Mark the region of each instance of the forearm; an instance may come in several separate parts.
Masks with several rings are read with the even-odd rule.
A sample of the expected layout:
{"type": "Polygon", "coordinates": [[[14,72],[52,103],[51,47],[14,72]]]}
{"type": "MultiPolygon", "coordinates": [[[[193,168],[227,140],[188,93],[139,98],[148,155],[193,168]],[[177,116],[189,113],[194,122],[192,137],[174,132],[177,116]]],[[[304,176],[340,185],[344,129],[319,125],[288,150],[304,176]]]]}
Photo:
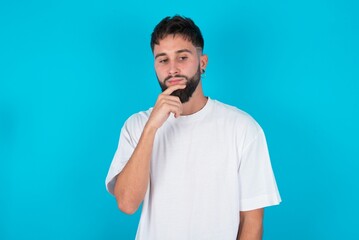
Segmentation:
{"type": "Polygon", "coordinates": [[[256,209],[258,210],[254,210],[246,212],[241,212],[240,217],[240,223],[238,233],[237,240],[260,240],[262,239],[263,231],[263,216],[264,210],[262,209],[256,209]]]}
{"type": "Polygon", "coordinates": [[[169,87],[160,94],[142,133],[138,143],[132,155],[124,168],[118,176],[115,185],[114,193],[119,207],[123,212],[130,214],[134,213],[136,211],[143,200],[147,190],[150,176],[150,164],[153,147],[155,136],[157,131],[168,118],[170,113],[174,113],[175,117],[179,117],[182,112],[182,104],[179,98],[170,95],[173,91],[184,88],[187,86],[178,84],[169,87]]]}
{"type": "Polygon", "coordinates": [[[156,133],[156,129],[151,128],[146,125],[143,131],[137,146],[134,151],[131,157],[124,168],[118,176],[116,182],[114,192],[119,208],[124,212],[128,214],[132,214],[136,211],[143,200],[146,193],[149,181],[150,173],[150,164],[151,158],[154,139],[156,133]]]}

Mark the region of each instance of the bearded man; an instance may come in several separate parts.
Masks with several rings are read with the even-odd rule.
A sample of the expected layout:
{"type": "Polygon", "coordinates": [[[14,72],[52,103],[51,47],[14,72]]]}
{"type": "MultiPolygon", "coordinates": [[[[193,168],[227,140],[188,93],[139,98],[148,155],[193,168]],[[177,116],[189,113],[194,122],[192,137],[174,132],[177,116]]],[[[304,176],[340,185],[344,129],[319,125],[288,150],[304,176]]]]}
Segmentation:
{"type": "Polygon", "coordinates": [[[227,105],[204,95],[201,78],[207,66],[208,56],[203,53],[204,41],[200,30],[190,18],[178,16],[164,18],[155,28],[151,37],[151,46],[154,58],[155,71],[162,90],[153,108],[133,115],[126,121],[121,131],[118,148],[111,164],[106,180],[107,190],[115,196],[120,210],[128,214],[133,214],[143,201],[142,211],[136,237],[139,240],[162,240],[176,239],[183,240],[192,239],[196,240],[207,239],[219,240],[248,239],[262,239],[264,207],[279,204],[281,200],[272,169],[263,130],[251,116],[235,107],[227,105]]]}

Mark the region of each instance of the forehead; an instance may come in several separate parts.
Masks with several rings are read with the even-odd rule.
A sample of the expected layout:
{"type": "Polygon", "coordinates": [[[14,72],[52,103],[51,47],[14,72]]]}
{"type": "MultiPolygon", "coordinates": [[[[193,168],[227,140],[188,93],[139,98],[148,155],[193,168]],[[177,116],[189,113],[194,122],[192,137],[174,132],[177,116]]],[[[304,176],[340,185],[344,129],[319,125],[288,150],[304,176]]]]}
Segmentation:
{"type": "Polygon", "coordinates": [[[196,48],[190,41],[185,39],[183,36],[179,35],[169,35],[164,38],[160,40],[158,46],[157,43],[154,47],[154,55],[161,53],[169,54],[177,52],[178,50],[185,49],[192,51],[190,52],[195,52],[196,48]]]}

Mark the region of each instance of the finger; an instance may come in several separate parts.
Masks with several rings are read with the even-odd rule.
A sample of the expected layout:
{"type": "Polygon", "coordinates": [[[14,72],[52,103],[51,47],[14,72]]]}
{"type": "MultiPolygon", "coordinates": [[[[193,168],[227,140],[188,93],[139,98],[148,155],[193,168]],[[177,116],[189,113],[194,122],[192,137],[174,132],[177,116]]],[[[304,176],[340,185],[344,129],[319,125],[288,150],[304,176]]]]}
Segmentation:
{"type": "Polygon", "coordinates": [[[182,109],[182,105],[172,105],[170,109],[170,113],[171,112],[173,113],[175,118],[177,118],[181,115],[183,110],[182,109]]]}
{"type": "Polygon", "coordinates": [[[169,113],[170,112],[174,114],[176,118],[177,117],[180,116],[182,112],[182,104],[178,104],[177,102],[167,102],[162,105],[162,106],[165,111],[169,113]]]}
{"type": "Polygon", "coordinates": [[[162,94],[164,94],[169,95],[176,90],[181,89],[183,89],[187,86],[184,84],[178,84],[168,87],[165,91],[164,90],[162,94]]]}
{"type": "Polygon", "coordinates": [[[160,99],[160,101],[167,101],[174,102],[178,104],[182,104],[179,97],[178,96],[166,95],[162,95],[160,99]]]}

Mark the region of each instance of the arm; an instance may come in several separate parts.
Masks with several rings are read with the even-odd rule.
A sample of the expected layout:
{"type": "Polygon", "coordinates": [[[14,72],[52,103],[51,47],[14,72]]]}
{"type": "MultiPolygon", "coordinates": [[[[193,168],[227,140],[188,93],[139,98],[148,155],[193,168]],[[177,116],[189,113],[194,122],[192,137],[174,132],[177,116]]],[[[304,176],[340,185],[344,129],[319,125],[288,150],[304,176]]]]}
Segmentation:
{"type": "Polygon", "coordinates": [[[150,163],[154,141],[157,130],[168,118],[171,112],[175,114],[175,117],[179,117],[182,112],[182,105],[178,97],[170,96],[172,92],[178,89],[183,89],[186,85],[175,85],[170,87],[161,94],[160,94],[149,118],[146,124],[136,147],[126,165],[118,176],[115,185],[114,192],[119,209],[128,214],[134,214],[143,200],[148,186],[150,174],[150,163]]]}
{"type": "Polygon", "coordinates": [[[248,211],[241,211],[240,214],[240,223],[238,231],[237,240],[261,240],[262,238],[263,226],[262,221],[263,223],[264,208],[248,211]]]}

